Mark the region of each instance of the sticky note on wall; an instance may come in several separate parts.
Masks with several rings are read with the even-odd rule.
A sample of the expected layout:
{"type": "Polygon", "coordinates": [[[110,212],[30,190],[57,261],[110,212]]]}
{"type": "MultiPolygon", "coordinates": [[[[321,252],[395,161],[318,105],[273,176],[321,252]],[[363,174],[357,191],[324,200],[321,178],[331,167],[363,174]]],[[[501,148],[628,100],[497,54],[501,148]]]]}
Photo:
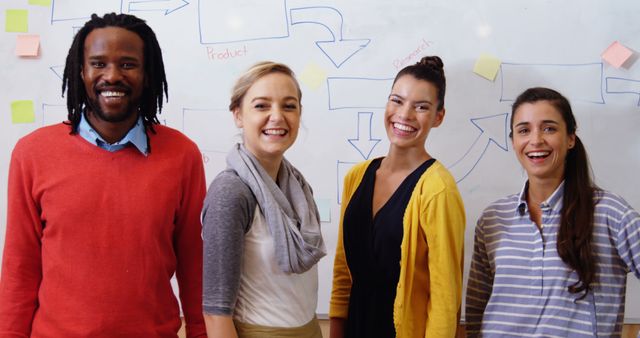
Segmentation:
{"type": "Polygon", "coordinates": [[[37,56],[38,54],[40,42],[40,35],[17,35],[16,48],[15,52],[17,56],[37,56]]]}
{"type": "Polygon", "coordinates": [[[31,123],[35,122],[35,117],[34,106],[33,101],[29,100],[20,100],[11,102],[11,115],[13,124],[24,123],[31,123]]]}
{"type": "Polygon", "coordinates": [[[477,74],[487,79],[487,80],[494,81],[501,64],[501,60],[494,56],[486,53],[480,55],[475,64],[473,71],[477,74]]]}
{"type": "Polygon", "coordinates": [[[314,63],[309,63],[305,68],[299,77],[300,81],[304,83],[307,86],[314,90],[318,90],[326,81],[327,76],[327,72],[319,66],[314,63]]]}
{"type": "Polygon", "coordinates": [[[28,32],[28,11],[19,9],[7,9],[5,12],[5,32],[28,32]]]}
{"type": "Polygon", "coordinates": [[[50,6],[51,4],[51,0],[30,0],[27,2],[31,5],[46,6],[50,6]]]}
{"type": "Polygon", "coordinates": [[[601,57],[607,62],[616,68],[620,68],[631,56],[633,52],[617,41],[615,41],[602,53],[601,57]]]}

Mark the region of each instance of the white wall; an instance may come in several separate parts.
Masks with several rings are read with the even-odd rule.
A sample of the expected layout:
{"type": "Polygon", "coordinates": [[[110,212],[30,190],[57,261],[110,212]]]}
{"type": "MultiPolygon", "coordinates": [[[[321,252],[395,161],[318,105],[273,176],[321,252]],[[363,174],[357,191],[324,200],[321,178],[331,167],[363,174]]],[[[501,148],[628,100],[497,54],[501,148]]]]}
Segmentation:
{"type": "MultiPolygon", "coordinates": [[[[289,64],[298,74],[303,89],[303,131],[287,156],[311,181],[317,198],[330,206],[330,221],[323,224],[329,255],[320,262],[321,278],[318,313],[327,313],[339,213],[338,198],[342,175],[352,163],[385,154],[388,146],[382,123],[383,108],[392,78],[404,61],[414,63],[423,55],[439,55],[444,59],[448,82],[445,123],[430,134],[427,150],[453,170],[466,204],[468,218],[466,242],[467,270],[472,247],[474,221],[487,203],[520,189],[524,176],[512,152],[505,124],[513,97],[532,84],[555,87],[571,99],[578,118],[579,133],[589,150],[598,185],[624,196],[636,209],[640,209],[640,192],[636,179],[640,163],[640,122],[639,95],[640,65],[632,63],[618,70],[601,61],[600,55],[614,39],[633,49],[640,48],[638,17],[640,2],[617,0],[526,1],[400,0],[396,1],[254,0],[169,1],[177,10],[167,13],[158,10],[167,2],[118,0],[54,1],[51,7],[31,6],[24,0],[6,0],[1,3],[0,27],[4,27],[4,9],[29,9],[29,33],[42,36],[39,58],[19,58],[14,55],[15,33],[0,32],[0,88],[0,243],[4,243],[6,208],[6,179],[11,149],[18,138],[42,125],[60,121],[66,116],[59,75],[74,32],[91,12],[121,11],[141,16],[155,30],[163,49],[169,84],[169,102],[160,118],[165,124],[184,131],[202,147],[209,182],[224,165],[224,155],[239,135],[226,108],[233,79],[254,62],[268,58],[289,64]],[[480,53],[492,53],[504,62],[496,80],[491,82],[471,72],[480,53]],[[11,100],[35,100],[36,123],[12,125],[9,110],[11,100]],[[613,83],[612,77],[627,79],[613,83]],[[629,94],[611,93],[626,90],[629,94]]],[[[640,302],[640,282],[630,281],[627,299],[627,322],[640,322],[640,302]]]]}

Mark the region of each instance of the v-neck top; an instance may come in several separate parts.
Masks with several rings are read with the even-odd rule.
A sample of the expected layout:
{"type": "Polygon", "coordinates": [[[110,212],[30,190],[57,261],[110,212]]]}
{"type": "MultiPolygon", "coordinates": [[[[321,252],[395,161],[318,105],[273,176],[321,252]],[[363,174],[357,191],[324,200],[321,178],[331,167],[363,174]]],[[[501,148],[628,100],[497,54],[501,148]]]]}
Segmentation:
{"type": "Polygon", "coordinates": [[[353,282],[349,304],[346,337],[396,337],[393,321],[393,306],[400,273],[401,244],[403,237],[403,216],[412,193],[421,176],[436,159],[427,160],[407,176],[385,204],[373,216],[373,196],[377,169],[381,166],[382,157],[372,161],[346,209],[343,223],[345,254],[353,282]]]}

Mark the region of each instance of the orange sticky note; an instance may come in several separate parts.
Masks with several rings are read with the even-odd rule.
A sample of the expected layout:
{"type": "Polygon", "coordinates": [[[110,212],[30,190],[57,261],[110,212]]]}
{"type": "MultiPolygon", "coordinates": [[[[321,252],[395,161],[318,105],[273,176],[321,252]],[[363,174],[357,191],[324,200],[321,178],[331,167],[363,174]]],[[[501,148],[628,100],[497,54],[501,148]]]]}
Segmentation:
{"type": "Polygon", "coordinates": [[[487,80],[494,81],[499,69],[501,64],[501,60],[489,54],[481,54],[475,63],[473,71],[477,74],[487,79],[487,80]]]}
{"type": "Polygon", "coordinates": [[[18,35],[17,37],[16,48],[15,52],[17,56],[37,56],[38,54],[40,42],[40,35],[18,35]]]}
{"type": "Polygon", "coordinates": [[[13,124],[22,123],[31,123],[35,122],[35,114],[33,101],[29,100],[20,100],[11,102],[11,106],[12,122],[13,124]]]}
{"type": "Polygon", "coordinates": [[[617,41],[615,41],[602,53],[601,57],[607,62],[616,68],[620,68],[625,61],[629,59],[633,53],[633,52],[617,41]]]}

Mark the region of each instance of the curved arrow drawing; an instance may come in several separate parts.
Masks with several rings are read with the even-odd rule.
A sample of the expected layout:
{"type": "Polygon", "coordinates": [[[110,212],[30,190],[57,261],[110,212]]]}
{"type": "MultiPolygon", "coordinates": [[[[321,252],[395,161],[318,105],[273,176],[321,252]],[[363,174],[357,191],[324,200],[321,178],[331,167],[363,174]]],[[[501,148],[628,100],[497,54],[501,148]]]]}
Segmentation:
{"type": "Polygon", "coordinates": [[[365,160],[368,159],[376,145],[382,140],[378,138],[372,138],[371,126],[372,122],[373,114],[372,112],[358,112],[358,126],[357,137],[353,139],[348,139],[348,141],[360,154],[365,160]]]}
{"type": "Polygon", "coordinates": [[[448,168],[458,183],[465,179],[477,165],[484,155],[489,146],[492,142],[506,152],[508,150],[507,141],[508,113],[501,114],[476,118],[470,120],[480,131],[480,133],[469,149],[465,152],[463,156],[451,165],[448,168]]]}
{"type": "Polygon", "coordinates": [[[164,11],[165,16],[182,8],[188,5],[189,2],[182,0],[139,0],[137,1],[130,1],[128,8],[129,12],[144,11],[164,11]]]}
{"type": "Polygon", "coordinates": [[[316,41],[316,44],[325,55],[329,58],[336,68],[338,68],[354,55],[370,43],[371,39],[343,39],[343,15],[336,9],[331,7],[321,6],[315,6],[309,7],[294,8],[290,10],[291,23],[292,25],[308,23],[309,24],[317,24],[323,26],[328,29],[332,36],[331,40],[320,41],[316,41]]]}
{"type": "MultiPolygon", "coordinates": [[[[634,94],[640,96],[640,81],[638,80],[629,79],[613,77],[606,77],[606,93],[611,94],[634,94]]],[[[640,106],[640,97],[637,105],[640,106]]]]}

